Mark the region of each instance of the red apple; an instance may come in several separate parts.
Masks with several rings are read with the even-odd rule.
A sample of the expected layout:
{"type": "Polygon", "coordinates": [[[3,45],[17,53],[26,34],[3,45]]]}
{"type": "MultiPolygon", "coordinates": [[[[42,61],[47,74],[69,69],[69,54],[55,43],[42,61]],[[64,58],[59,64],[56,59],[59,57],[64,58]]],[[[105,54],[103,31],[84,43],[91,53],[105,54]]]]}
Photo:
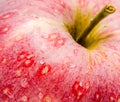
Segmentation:
{"type": "Polygon", "coordinates": [[[120,35],[120,0],[99,0],[101,1],[93,0],[0,0],[0,102],[120,102],[120,35]]]}

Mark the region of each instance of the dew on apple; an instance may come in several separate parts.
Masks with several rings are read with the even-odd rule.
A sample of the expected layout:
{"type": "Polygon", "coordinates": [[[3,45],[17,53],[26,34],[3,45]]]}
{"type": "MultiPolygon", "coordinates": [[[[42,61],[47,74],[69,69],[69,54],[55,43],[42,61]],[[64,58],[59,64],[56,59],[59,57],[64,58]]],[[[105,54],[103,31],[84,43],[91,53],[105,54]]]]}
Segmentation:
{"type": "Polygon", "coordinates": [[[15,13],[13,12],[8,12],[4,14],[3,13],[0,17],[0,20],[4,20],[9,18],[13,16],[15,13]]]}
{"type": "Polygon", "coordinates": [[[9,31],[11,27],[7,25],[3,25],[1,26],[0,27],[0,34],[5,34],[9,31]]]}
{"type": "Polygon", "coordinates": [[[70,64],[69,68],[70,67],[71,68],[75,68],[77,66],[73,64],[70,64]]]}
{"type": "Polygon", "coordinates": [[[22,78],[24,79],[21,79],[20,83],[21,87],[25,88],[28,87],[28,79],[26,78],[22,78]]]}
{"type": "Polygon", "coordinates": [[[42,99],[44,95],[43,94],[42,92],[39,92],[38,96],[40,100],[42,99]]]}
{"type": "Polygon", "coordinates": [[[41,58],[39,62],[41,64],[45,64],[45,62],[44,58],[41,58]]]}
{"type": "Polygon", "coordinates": [[[60,3],[63,8],[65,8],[65,2],[64,4],[63,0],[59,0],[60,3]]]}
{"type": "Polygon", "coordinates": [[[0,60],[0,98],[0,102],[66,102],[120,102],[119,89],[119,74],[119,62],[120,62],[118,42],[114,40],[119,40],[119,20],[118,13],[120,10],[119,6],[120,2],[116,1],[108,0],[103,0],[98,2],[97,0],[89,1],[91,0],[29,0],[29,2],[22,0],[0,0],[0,23],[0,43],[1,41],[0,50],[1,57],[0,60]],[[106,16],[102,18],[101,15],[110,15],[106,12],[104,12],[106,3],[108,7],[107,9],[113,12],[109,14],[112,14],[115,10],[112,4],[117,6],[115,14],[109,16],[107,20],[106,16]],[[107,38],[108,33],[115,35],[114,37],[107,38]],[[118,54],[114,54],[115,51],[118,54]],[[109,5],[110,2],[112,5],[109,5]],[[114,92],[111,94],[109,93],[114,92]]]}

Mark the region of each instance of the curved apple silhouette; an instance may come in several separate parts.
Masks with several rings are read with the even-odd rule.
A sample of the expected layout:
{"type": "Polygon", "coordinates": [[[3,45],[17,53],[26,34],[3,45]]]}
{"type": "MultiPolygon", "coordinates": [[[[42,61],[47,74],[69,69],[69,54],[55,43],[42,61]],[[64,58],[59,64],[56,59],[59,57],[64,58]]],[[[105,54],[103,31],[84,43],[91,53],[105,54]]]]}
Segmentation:
{"type": "Polygon", "coordinates": [[[120,102],[120,38],[120,1],[104,0],[99,1],[93,0],[92,1],[88,0],[25,0],[0,0],[0,102],[120,102]]]}

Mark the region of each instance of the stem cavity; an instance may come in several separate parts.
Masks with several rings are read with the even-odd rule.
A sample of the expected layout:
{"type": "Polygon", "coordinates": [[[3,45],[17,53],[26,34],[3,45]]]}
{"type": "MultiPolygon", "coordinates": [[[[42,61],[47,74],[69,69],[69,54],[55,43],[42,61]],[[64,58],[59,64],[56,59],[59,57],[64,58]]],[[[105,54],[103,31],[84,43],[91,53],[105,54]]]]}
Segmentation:
{"type": "Polygon", "coordinates": [[[83,32],[81,37],[80,35],[76,41],[77,42],[83,46],[85,47],[87,46],[85,46],[87,42],[86,43],[86,38],[92,30],[98,23],[109,15],[115,12],[116,10],[114,6],[110,5],[106,5],[95,17],[94,19],[93,17],[93,19],[83,32]]]}

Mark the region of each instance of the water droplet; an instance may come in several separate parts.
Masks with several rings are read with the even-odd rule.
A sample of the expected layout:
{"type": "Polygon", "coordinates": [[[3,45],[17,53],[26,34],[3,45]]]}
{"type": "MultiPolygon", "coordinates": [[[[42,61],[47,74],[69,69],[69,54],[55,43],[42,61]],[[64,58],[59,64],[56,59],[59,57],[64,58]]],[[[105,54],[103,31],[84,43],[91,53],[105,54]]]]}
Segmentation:
{"type": "Polygon", "coordinates": [[[38,77],[39,76],[47,74],[49,71],[50,73],[51,67],[49,64],[43,64],[41,65],[40,66],[38,71],[37,72],[38,77]]]}
{"type": "Polygon", "coordinates": [[[77,65],[71,64],[70,63],[70,68],[75,68],[76,66],[77,65]]]}
{"type": "Polygon", "coordinates": [[[43,98],[43,94],[40,92],[38,95],[39,99],[42,99],[43,98]]]}
{"type": "Polygon", "coordinates": [[[11,27],[7,25],[3,25],[1,26],[0,27],[0,34],[5,34],[9,31],[11,27]]]}
{"type": "Polygon", "coordinates": [[[66,4],[62,1],[60,2],[63,8],[66,8],[66,4]]]}
{"type": "Polygon", "coordinates": [[[11,17],[16,13],[12,12],[9,12],[4,14],[3,13],[0,17],[0,21],[1,20],[7,19],[11,17]]]}
{"type": "Polygon", "coordinates": [[[42,33],[41,38],[46,39],[47,39],[49,38],[48,34],[43,34],[42,33]]]}
{"type": "Polygon", "coordinates": [[[23,78],[20,82],[21,86],[24,88],[26,88],[28,86],[28,82],[27,78],[23,78]]]}
{"type": "Polygon", "coordinates": [[[45,64],[45,61],[43,57],[42,59],[40,59],[39,63],[41,64],[45,64]]]}

